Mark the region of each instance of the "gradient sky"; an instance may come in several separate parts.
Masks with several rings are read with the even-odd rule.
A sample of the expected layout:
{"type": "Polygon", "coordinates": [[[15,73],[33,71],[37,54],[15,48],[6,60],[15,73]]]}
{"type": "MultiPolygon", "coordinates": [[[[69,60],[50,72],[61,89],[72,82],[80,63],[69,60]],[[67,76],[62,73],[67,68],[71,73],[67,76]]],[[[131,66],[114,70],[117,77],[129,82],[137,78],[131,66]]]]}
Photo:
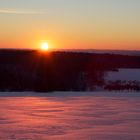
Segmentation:
{"type": "Polygon", "coordinates": [[[52,49],[116,49],[125,49],[140,50],[140,0],[0,0],[0,48],[24,48],[35,49],[39,47],[41,40],[48,40],[49,44],[52,49]]]}

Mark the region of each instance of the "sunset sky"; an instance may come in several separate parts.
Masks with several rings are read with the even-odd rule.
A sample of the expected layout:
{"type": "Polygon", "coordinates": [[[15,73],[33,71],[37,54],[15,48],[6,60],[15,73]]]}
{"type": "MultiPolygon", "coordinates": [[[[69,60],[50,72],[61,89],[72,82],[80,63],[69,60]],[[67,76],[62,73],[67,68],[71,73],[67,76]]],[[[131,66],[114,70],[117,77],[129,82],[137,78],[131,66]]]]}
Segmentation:
{"type": "Polygon", "coordinates": [[[140,0],[0,0],[0,48],[22,48],[37,49],[42,41],[47,41],[51,49],[123,49],[140,50],[140,0]]]}

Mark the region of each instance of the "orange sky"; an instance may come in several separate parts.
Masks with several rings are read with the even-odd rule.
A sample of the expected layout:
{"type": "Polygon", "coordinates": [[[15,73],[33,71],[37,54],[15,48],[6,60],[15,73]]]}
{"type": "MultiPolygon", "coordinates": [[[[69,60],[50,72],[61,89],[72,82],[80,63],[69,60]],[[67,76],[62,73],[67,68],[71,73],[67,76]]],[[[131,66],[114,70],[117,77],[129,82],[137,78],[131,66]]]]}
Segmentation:
{"type": "Polygon", "coordinates": [[[116,49],[123,49],[140,50],[140,1],[138,0],[86,0],[76,0],[78,1],[73,0],[69,1],[63,0],[46,0],[30,0],[26,2],[23,0],[20,1],[16,0],[11,1],[7,0],[1,0],[0,3],[0,48],[21,48],[36,49],[40,47],[42,40],[48,41],[49,45],[51,49],[116,49]]]}

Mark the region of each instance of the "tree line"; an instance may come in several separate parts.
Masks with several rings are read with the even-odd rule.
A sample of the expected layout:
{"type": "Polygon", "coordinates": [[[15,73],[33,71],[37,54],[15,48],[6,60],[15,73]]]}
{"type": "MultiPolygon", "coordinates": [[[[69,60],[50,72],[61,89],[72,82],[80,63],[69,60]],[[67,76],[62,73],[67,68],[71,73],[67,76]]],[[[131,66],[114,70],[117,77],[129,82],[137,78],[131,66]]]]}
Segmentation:
{"type": "Polygon", "coordinates": [[[89,87],[93,87],[93,91],[95,86],[102,86],[105,84],[104,77],[104,73],[110,70],[114,71],[120,68],[140,68],[140,56],[119,55],[115,54],[104,54],[72,52],[54,52],[42,53],[37,51],[21,50],[1,50],[0,53],[0,91],[36,91],[40,92],[55,91],[85,91],[89,87]]]}

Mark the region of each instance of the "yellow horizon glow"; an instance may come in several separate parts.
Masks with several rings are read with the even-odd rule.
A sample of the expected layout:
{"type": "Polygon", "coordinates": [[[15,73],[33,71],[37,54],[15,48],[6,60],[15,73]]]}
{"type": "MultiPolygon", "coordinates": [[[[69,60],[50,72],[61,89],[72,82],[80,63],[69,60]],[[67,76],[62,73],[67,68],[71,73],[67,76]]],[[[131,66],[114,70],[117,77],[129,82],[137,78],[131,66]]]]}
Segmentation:
{"type": "Polygon", "coordinates": [[[49,46],[46,50],[63,49],[99,49],[122,50],[140,50],[140,7],[140,1],[136,0],[116,0],[115,2],[110,0],[104,1],[105,0],[97,1],[96,0],[82,1],[79,5],[79,2],[73,0],[69,1],[65,1],[62,3],[57,0],[54,0],[54,2],[46,0],[41,2],[37,0],[24,2],[24,0],[20,3],[16,2],[19,0],[14,0],[15,2],[9,1],[7,4],[3,1],[0,1],[1,8],[0,9],[0,49],[5,48],[28,49],[38,50],[40,51],[45,49],[41,49],[41,44],[44,42],[48,42],[49,46]],[[25,5],[21,6],[23,2],[25,5]]]}
{"type": "Polygon", "coordinates": [[[49,50],[49,46],[48,42],[43,42],[41,45],[40,49],[43,51],[48,51],[49,50]]]}

